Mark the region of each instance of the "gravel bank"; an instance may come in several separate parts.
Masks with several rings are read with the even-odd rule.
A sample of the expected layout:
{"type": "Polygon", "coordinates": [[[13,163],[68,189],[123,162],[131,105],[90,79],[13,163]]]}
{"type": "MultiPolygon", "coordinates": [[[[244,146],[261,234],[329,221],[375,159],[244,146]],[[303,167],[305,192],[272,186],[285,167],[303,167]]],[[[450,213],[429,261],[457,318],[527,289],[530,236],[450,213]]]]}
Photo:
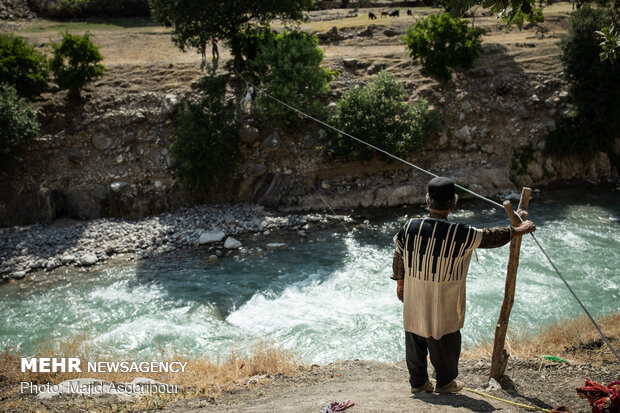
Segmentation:
{"type": "Polygon", "coordinates": [[[261,206],[249,204],[225,204],[223,205],[199,206],[137,220],[109,219],[100,219],[89,221],[62,219],[48,225],[37,224],[28,226],[17,226],[0,229],[0,276],[4,280],[24,278],[28,273],[36,271],[49,271],[62,266],[90,267],[120,255],[132,254],[138,258],[147,258],[152,254],[168,253],[181,248],[215,245],[223,249],[236,249],[242,246],[233,236],[246,232],[263,233],[279,228],[297,230],[303,236],[311,223],[326,225],[336,224],[341,217],[319,213],[307,214],[283,214],[267,211],[261,206]]]}

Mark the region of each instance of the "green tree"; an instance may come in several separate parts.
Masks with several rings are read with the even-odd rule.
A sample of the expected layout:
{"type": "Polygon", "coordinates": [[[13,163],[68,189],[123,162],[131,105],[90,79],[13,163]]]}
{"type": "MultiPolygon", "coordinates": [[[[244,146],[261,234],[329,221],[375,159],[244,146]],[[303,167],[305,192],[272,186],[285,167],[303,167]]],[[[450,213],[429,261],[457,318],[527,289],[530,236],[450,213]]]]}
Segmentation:
{"type": "Polygon", "coordinates": [[[35,50],[33,46],[29,45],[23,38],[5,34],[0,34],[0,83],[6,83],[14,86],[20,96],[28,98],[32,98],[39,95],[47,89],[49,75],[47,67],[47,59],[45,55],[35,50]]]}
{"type": "Polygon", "coordinates": [[[6,84],[0,84],[0,164],[5,165],[9,162],[15,160],[21,160],[19,153],[21,148],[27,140],[35,136],[39,131],[39,124],[37,120],[36,112],[31,108],[21,99],[13,86],[6,84]]]}
{"type": "Polygon", "coordinates": [[[236,132],[236,115],[231,104],[225,101],[225,96],[227,77],[222,76],[216,77],[208,76],[202,79],[200,85],[203,95],[197,101],[185,100],[177,117],[177,126],[173,134],[174,141],[171,148],[171,153],[177,164],[177,173],[182,184],[188,191],[195,193],[200,190],[211,190],[221,188],[232,176],[240,159],[240,152],[238,146],[238,136],[236,132]]]}
{"type": "MultiPolygon", "coordinates": [[[[338,73],[320,66],[324,56],[323,52],[318,46],[318,38],[309,34],[296,31],[284,31],[276,36],[272,41],[266,42],[260,46],[254,59],[248,61],[248,68],[253,78],[257,79],[267,93],[297,108],[315,116],[321,116],[324,112],[325,105],[323,100],[329,92],[329,81],[338,73]]],[[[264,95],[259,95],[256,101],[256,106],[267,112],[269,117],[274,118],[277,122],[286,123],[298,117],[295,113],[264,95]]]]}
{"type": "Polygon", "coordinates": [[[150,8],[148,0],[28,0],[28,5],[39,17],[50,17],[58,19],[95,18],[126,17],[143,17],[150,16],[150,8]]]}
{"type": "Polygon", "coordinates": [[[465,11],[476,5],[481,5],[482,7],[491,9],[495,14],[499,15],[508,27],[515,23],[521,29],[525,21],[536,23],[544,21],[542,9],[536,5],[536,0],[446,0],[442,2],[453,17],[462,16],[465,11]]]}
{"type": "Polygon", "coordinates": [[[561,45],[562,53],[561,57],[565,76],[569,83],[569,92],[573,102],[573,111],[560,121],[557,130],[548,137],[546,147],[548,152],[562,154],[580,154],[587,157],[593,155],[598,151],[610,151],[614,138],[618,136],[620,123],[620,65],[605,61],[601,61],[599,43],[596,33],[597,28],[609,25],[611,21],[611,11],[605,8],[592,8],[588,5],[584,5],[573,14],[567,35],[562,38],[561,45]]]}
{"type": "Polygon", "coordinates": [[[603,28],[595,33],[599,36],[601,42],[600,44],[602,51],[600,54],[601,61],[608,60],[613,64],[617,58],[617,54],[620,53],[620,33],[613,24],[609,27],[601,27],[603,28]]]}
{"type": "MultiPolygon", "coordinates": [[[[418,153],[422,151],[429,137],[440,129],[439,119],[437,113],[429,109],[428,103],[424,98],[407,104],[407,92],[392,73],[385,71],[377,75],[373,81],[364,87],[356,86],[349,90],[337,103],[337,111],[329,118],[331,124],[380,148],[402,158],[407,158],[413,153],[418,153]]],[[[331,131],[336,143],[335,155],[345,158],[356,159],[369,159],[378,153],[373,148],[331,131]]],[[[385,155],[380,155],[389,160],[385,155]]]]}
{"type": "Polygon", "coordinates": [[[268,27],[266,26],[263,26],[240,32],[237,37],[238,49],[239,54],[247,61],[255,59],[258,52],[262,46],[274,41],[277,34],[268,27]]]}
{"type": "Polygon", "coordinates": [[[481,33],[478,29],[469,27],[467,21],[459,18],[453,18],[447,13],[437,15],[431,15],[419,21],[407,29],[406,34],[402,39],[409,50],[409,56],[415,61],[420,60],[423,72],[440,81],[445,82],[451,79],[449,68],[470,68],[480,52],[481,44],[481,33]]]}
{"type": "Polygon", "coordinates": [[[61,89],[68,89],[70,98],[78,98],[83,87],[93,80],[102,76],[105,70],[104,66],[100,64],[103,59],[98,47],[94,45],[90,39],[90,34],[78,35],[74,35],[67,32],[62,34],[63,38],[60,44],[52,42],[53,56],[50,65],[55,77],[55,81],[61,89]]]}
{"type": "Polygon", "coordinates": [[[614,63],[620,51],[620,0],[599,0],[597,1],[604,3],[599,5],[608,9],[611,21],[608,25],[604,26],[600,30],[595,33],[599,36],[601,50],[600,57],[602,61],[609,59],[610,62],[614,63]]]}
{"type": "Polygon", "coordinates": [[[303,10],[308,10],[312,6],[313,0],[219,0],[215,1],[193,0],[149,0],[153,14],[161,23],[173,23],[173,40],[182,51],[189,47],[195,48],[205,59],[207,46],[214,37],[229,41],[237,66],[242,61],[239,39],[240,32],[252,30],[262,26],[267,26],[271,20],[278,18],[287,21],[297,21],[303,19],[303,10]]]}
{"type": "Polygon", "coordinates": [[[78,17],[83,15],[85,10],[88,6],[90,0],[58,0],[55,5],[53,12],[56,17],[68,17],[74,19],[78,17]]]}

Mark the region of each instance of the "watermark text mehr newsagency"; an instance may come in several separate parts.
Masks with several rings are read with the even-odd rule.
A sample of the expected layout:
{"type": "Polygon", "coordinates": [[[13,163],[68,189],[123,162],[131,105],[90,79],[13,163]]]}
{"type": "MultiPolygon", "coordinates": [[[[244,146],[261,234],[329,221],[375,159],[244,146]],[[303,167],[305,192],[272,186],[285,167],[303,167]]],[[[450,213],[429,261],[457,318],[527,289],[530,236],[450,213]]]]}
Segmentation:
{"type": "Polygon", "coordinates": [[[117,373],[184,373],[186,368],[187,362],[170,361],[144,361],[140,362],[132,361],[87,361],[84,365],[80,358],[65,358],[34,357],[30,358],[21,358],[21,372],[46,373],[69,373],[73,372],[106,373],[112,372],[117,373]]]}

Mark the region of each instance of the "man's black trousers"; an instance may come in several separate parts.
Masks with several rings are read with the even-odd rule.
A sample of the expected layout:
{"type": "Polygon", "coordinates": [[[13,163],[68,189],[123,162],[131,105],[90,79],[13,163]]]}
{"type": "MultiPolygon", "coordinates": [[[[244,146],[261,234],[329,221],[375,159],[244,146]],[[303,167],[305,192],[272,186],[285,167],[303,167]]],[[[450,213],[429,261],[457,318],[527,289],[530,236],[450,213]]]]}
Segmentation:
{"type": "Polygon", "coordinates": [[[456,332],[444,335],[441,339],[437,340],[431,337],[427,338],[405,331],[406,347],[406,359],[407,365],[410,375],[410,383],[411,387],[420,387],[428,380],[427,365],[427,356],[430,352],[430,359],[436,373],[437,387],[441,387],[448,384],[458,376],[458,364],[461,348],[461,338],[460,329],[456,332]]]}

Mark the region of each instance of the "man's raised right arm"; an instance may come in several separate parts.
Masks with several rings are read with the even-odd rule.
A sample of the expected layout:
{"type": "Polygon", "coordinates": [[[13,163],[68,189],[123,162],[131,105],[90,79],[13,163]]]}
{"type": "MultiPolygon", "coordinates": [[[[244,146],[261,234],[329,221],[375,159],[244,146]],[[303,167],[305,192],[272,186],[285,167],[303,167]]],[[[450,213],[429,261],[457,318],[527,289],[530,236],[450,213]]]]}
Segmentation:
{"type": "Polygon", "coordinates": [[[483,233],[481,242],[478,248],[495,248],[500,247],[506,244],[516,235],[522,235],[536,231],[536,226],[532,221],[526,220],[517,227],[508,226],[506,227],[498,227],[486,228],[482,230],[483,233]]]}

